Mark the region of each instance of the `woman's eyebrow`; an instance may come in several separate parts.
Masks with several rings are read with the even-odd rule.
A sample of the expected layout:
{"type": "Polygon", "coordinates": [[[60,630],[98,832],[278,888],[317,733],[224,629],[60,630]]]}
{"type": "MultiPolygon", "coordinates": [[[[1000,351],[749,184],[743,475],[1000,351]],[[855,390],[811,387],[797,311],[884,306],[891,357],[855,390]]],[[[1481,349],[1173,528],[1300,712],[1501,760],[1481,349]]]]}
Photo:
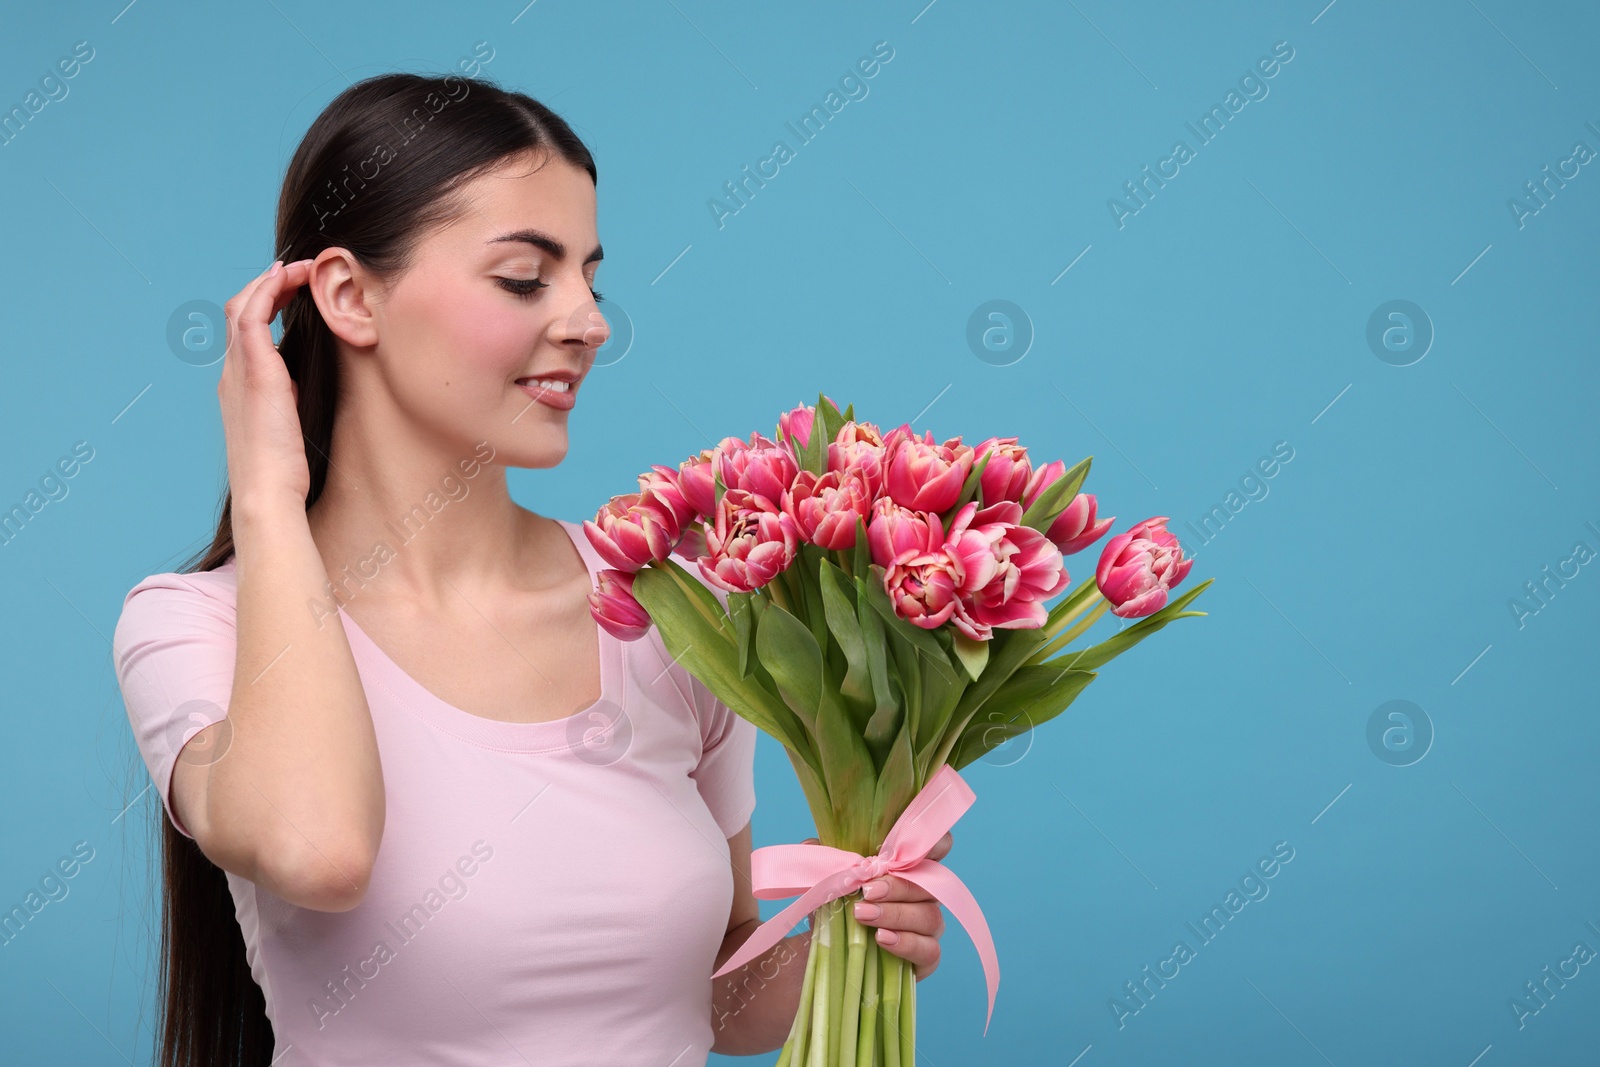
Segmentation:
{"type": "MultiPolygon", "coordinates": [[[[565,259],[567,248],[563,243],[554,237],[536,229],[524,229],[493,237],[486,243],[509,242],[524,242],[535,246],[544,250],[557,259],[565,259]]],[[[603,258],[602,246],[597,244],[583,262],[587,263],[599,261],[603,258]]]]}

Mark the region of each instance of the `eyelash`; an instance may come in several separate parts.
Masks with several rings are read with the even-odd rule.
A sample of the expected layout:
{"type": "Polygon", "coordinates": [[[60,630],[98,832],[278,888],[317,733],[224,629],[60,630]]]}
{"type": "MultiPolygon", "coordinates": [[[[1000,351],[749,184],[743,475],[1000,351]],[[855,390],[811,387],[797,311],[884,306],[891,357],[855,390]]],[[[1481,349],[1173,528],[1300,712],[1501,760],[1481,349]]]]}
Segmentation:
{"type": "MultiPolygon", "coordinates": [[[[536,291],[548,287],[548,283],[544,283],[537,279],[520,279],[498,278],[498,282],[503,289],[523,299],[531,299],[536,291]]],[[[596,302],[602,302],[605,298],[599,291],[591,289],[592,295],[596,302]]]]}

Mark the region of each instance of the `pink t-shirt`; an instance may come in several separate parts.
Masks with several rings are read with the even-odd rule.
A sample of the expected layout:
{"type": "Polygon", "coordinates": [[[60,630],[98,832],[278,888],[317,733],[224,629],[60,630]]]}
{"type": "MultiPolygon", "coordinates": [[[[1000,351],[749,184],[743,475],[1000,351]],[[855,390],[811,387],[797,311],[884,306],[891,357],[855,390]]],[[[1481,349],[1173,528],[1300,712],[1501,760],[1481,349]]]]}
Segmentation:
{"type": "MultiPolygon", "coordinates": [[[[386,827],[368,891],[360,906],[339,914],[299,908],[234,873],[227,875],[250,966],[275,1029],[277,1067],[392,1064],[687,1067],[704,1064],[713,1040],[710,978],[734,898],[727,840],[747,823],[755,804],[753,773],[756,727],[729,710],[667,653],[655,628],[637,642],[621,642],[600,629],[602,699],[567,719],[526,724],[490,720],[448,705],[402,671],[341,611],[375,726],[386,790],[386,827]]],[[[173,823],[169,788],[176,755],[193,734],[226,714],[235,662],[236,571],[232,560],[211,572],[151,575],[128,593],[113,640],[118,676],[138,745],[173,823]]],[[[583,556],[592,578],[605,566],[577,523],[558,520],[583,556]]]]}

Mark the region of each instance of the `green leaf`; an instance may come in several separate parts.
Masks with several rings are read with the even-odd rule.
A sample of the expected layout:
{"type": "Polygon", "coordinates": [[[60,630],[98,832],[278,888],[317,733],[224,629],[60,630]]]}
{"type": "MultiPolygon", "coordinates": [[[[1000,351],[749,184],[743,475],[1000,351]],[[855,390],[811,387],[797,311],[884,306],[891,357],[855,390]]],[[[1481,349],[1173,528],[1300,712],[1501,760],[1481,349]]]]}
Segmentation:
{"type": "Polygon", "coordinates": [[[826,555],[826,550],[809,543],[800,543],[795,557],[786,572],[793,580],[792,587],[799,590],[803,620],[811,631],[820,648],[826,650],[829,646],[829,629],[821,592],[816,581],[812,579],[826,555]]]}
{"type": "Polygon", "coordinates": [[[809,629],[784,608],[770,603],[762,612],[756,629],[755,648],[761,664],[772,677],[784,702],[802,721],[811,735],[816,736],[818,710],[822,702],[824,679],[822,652],[809,629]]]}
{"type": "Polygon", "coordinates": [[[944,631],[930,631],[898,617],[882,584],[883,568],[873,565],[868,578],[860,581],[869,603],[883,621],[895,659],[899,680],[906,689],[905,715],[919,757],[927,746],[937,743],[938,734],[948,722],[967,684],[964,674],[953,664],[944,644],[935,635],[944,631]]]}
{"type": "Polygon", "coordinates": [[[833,691],[824,686],[821,693],[815,733],[817,747],[835,826],[845,839],[854,842],[863,842],[869,830],[870,808],[876,777],[873,761],[859,731],[842,702],[833,691]]]}
{"type": "Polygon", "coordinates": [[[825,428],[824,444],[833,442],[836,438],[845,421],[845,417],[835,405],[824,395],[820,393],[816,409],[822,424],[825,428]]]}
{"type": "Polygon", "coordinates": [[[910,730],[911,737],[915,738],[924,702],[923,664],[928,659],[898,632],[890,630],[886,632],[888,647],[894,660],[895,668],[894,677],[901,687],[903,695],[903,727],[910,730]]]}
{"type": "Polygon", "coordinates": [[[922,689],[922,703],[913,721],[914,728],[912,738],[917,754],[927,750],[941,737],[962,695],[970,683],[963,668],[958,667],[952,662],[951,653],[943,651],[942,645],[950,642],[953,631],[937,630],[932,632],[941,644],[940,657],[920,656],[922,689]]]}
{"type": "Polygon", "coordinates": [[[1022,667],[984,703],[981,715],[966,726],[949,762],[954,769],[959,770],[987,752],[1059,715],[1097,675],[1093,672],[1037,665],[1022,667]]]}
{"type": "Polygon", "coordinates": [[[1051,524],[1076,496],[1088,473],[1093,456],[1083,460],[1044,490],[1024,512],[1021,519],[1021,524],[1043,532],[1048,530],[1051,524]]]}
{"type": "Polygon", "coordinates": [[[851,549],[847,550],[849,557],[849,572],[852,578],[860,578],[868,575],[871,558],[865,520],[858,514],[856,518],[856,530],[855,541],[851,549]]]}
{"type": "Polygon", "coordinates": [[[953,652],[966,671],[969,678],[974,681],[978,680],[988,661],[990,646],[990,641],[973,639],[956,630],[951,636],[953,652]]]}
{"type": "MultiPolygon", "coordinates": [[[[741,678],[730,625],[724,629],[706,615],[703,604],[668,571],[653,564],[639,571],[634,577],[633,592],[655,622],[665,648],[673,658],[709,689],[716,698],[809,762],[817,758],[808,734],[777,694],[752,679],[741,678]]],[[[710,595],[699,583],[688,577],[689,585],[697,586],[710,595]]]]}
{"type": "Polygon", "coordinates": [[[799,757],[792,749],[786,749],[818,831],[819,839],[826,844],[837,840],[837,831],[834,826],[833,811],[821,774],[819,762],[815,764],[799,757]]]}
{"type": "Polygon", "coordinates": [[[868,603],[862,580],[858,577],[854,583],[856,590],[856,610],[865,648],[872,688],[874,709],[864,731],[864,737],[877,765],[882,766],[901,720],[901,708],[896,696],[896,678],[890,669],[886,637],[882,621],[875,610],[868,603]]]}
{"type": "Polygon", "coordinates": [[[1042,629],[996,629],[992,638],[989,659],[982,676],[966,688],[950,718],[938,736],[930,737],[929,744],[917,750],[919,764],[927,774],[947,760],[963,729],[981,705],[1041,648],[1047,643],[1046,630],[1042,629]]]}
{"type": "Polygon", "coordinates": [[[871,825],[869,847],[876,851],[892,826],[921,788],[916,776],[909,730],[902,729],[897,735],[877,782],[871,805],[871,825]]]}
{"type": "Polygon", "coordinates": [[[1183,610],[1213,582],[1215,578],[1208,578],[1183,595],[1171,601],[1160,610],[1142,619],[1102,642],[1076,651],[1067,650],[1045,662],[1042,666],[1072,667],[1081,670],[1095,670],[1178,618],[1205,616],[1205,612],[1183,610]]]}
{"type": "Polygon", "coordinates": [[[864,637],[858,620],[853,586],[840,569],[827,559],[822,559],[818,570],[820,590],[829,631],[843,653],[847,666],[840,688],[840,692],[863,727],[874,706],[872,685],[864,637]]]}
{"type": "Polygon", "coordinates": [[[812,431],[805,447],[800,451],[800,468],[820,475],[827,472],[827,447],[835,438],[844,421],[843,415],[820,393],[815,407],[812,431]]]}
{"type": "Polygon", "coordinates": [[[713,624],[724,639],[733,640],[734,633],[723,604],[710,587],[671,556],[664,560],[654,561],[639,573],[653,571],[666,574],[684,591],[704,619],[713,624]]]}
{"type": "Polygon", "coordinates": [[[740,678],[750,677],[757,604],[765,601],[764,597],[749,592],[731,592],[728,596],[728,615],[733,627],[738,656],[740,678]]]}

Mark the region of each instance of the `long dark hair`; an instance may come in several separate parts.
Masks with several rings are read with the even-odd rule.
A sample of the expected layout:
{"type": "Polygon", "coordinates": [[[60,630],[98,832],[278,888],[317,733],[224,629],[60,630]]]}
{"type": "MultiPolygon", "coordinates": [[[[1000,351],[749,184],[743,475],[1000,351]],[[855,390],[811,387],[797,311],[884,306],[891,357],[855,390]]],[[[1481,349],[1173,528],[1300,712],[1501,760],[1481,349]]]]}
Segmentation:
{"type": "MultiPolygon", "coordinates": [[[[431,225],[448,221],[460,208],[452,193],[460,184],[515,155],[530,152],[580,167],[597,180],[596,166],[588,149],[563,119],[534,99],[475,78],[394,73],[365,79],[342,91],[313,122],[288,165],[276,214],[275,257],[288,262],[316,256],[327,247],[343,247],[381,278],[403,270],[417,241],[431,225]]],[[[160,958],[162,996],[158,1064],[162,1067],[269,1067],[275,1041],[261,991],[251,976],[225,873],[159,814],[162,826],[163,909],[160,958]]],[[[318,499],[326,482],[339,383],[336,341],[306,289],[299,290],[285,309],[279,350],[298,389],[298,409],[310,472],[308,508],[318,499]]],[[[225,492],[213,542],[183,566],[183,572],[212,571],[234,555],[230,492],[225,492]]]]}

